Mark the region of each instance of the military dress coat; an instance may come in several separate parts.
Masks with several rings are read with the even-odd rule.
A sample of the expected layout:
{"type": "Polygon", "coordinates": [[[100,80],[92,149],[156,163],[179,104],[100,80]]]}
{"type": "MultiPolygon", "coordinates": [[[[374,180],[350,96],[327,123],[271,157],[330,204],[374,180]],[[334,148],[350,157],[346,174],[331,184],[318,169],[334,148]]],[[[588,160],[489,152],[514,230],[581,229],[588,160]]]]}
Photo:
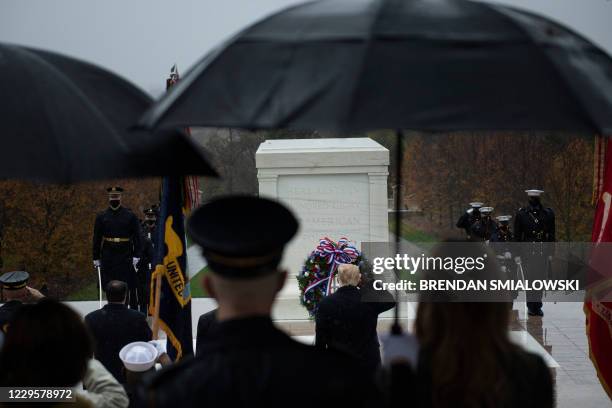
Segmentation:
{"type": "Polygon", "coordinates": [[[118,280],[127,282],[130,287],[136,287],[136,274],[133,263],[133,258],[141,258],[142,243],[140,223],[136,215],[130,210],[124,207],[119,207],[116,211],[109,208],[98,214],[95,221],[93,239],[93,260],[101,260],[101,273],[102,285],[104,289],[110,280],[118,280]]]}
{"type": "Polygon", "coordinates": [[[189,357],[147,379],[138,391],[138,406],[162,408],[229,407],[274,407],[285,404],[295,407],[337,407],[347,406],[356,407],[369,406],[376,398],[377,389],[372,378],[364,373],[351,359],[298,342],[274,326],[270,318],[265,315],[218,322],[217,327],[204,338],[198,357],[189,357]]]}

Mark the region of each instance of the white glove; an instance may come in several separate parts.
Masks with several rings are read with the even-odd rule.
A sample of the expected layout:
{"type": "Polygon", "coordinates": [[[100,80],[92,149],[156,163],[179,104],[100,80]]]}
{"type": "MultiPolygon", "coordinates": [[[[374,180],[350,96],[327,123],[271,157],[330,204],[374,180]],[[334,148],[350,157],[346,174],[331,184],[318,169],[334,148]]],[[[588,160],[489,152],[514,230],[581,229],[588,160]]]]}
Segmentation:
{"type": "Polygon", "coordinates": [[[140,258],[135,258],[134,256],[133,261],[133,266],[136,267],[140,260],[140,258]]]}
{"type": "Polygon", "coordinates": [[[156,348],[157,353],[157,357],[167,352],[166,351],[165,346],[163,345],[161,341],[153,340],[147,342],[152,345],[156,348]]]}
{"type": "Polygon", "coordinates": [[[507,259],[511,259],[512,257],[511,253],[507,251],[507,252],[504,253],[504,258],[507,259]]]}
{"type": "Polygon", "coordinates": [[[517,264],[521,264],[521,258],[517,256],[517,257],[514,258],[515,263],[517,264]]]}
{"type": "Polygon", "coordinates": [[[97,268],[101,266],[100,260],[93,260],[94,269],[95,268],[97,268]]]}
{"type": "Polygon", "coordinates": [[[503,265],[502,264],[501,268],[500,268],[502,273],[506,273],[507,271],[507,267],[503,265]]]}
{"type": "Polygon", "coordinates": [[[387,334],[382,338],[383,352],[383,364],[387,366],[394,363],[406,362],[412,365],[412,367],[416,367],[418,361],[419,345],[415,336],[408,333],[403,333],[399,335],[395,334],[387,334]]]}

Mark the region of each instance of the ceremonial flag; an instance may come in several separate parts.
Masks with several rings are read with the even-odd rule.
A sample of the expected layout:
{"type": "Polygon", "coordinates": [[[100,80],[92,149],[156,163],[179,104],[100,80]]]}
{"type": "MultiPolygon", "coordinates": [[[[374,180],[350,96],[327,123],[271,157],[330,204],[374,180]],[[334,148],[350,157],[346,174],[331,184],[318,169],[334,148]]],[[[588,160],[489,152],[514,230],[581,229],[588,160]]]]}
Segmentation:
{"type": "MultiPolygon", "coordinates": [[[[609,270],[592,271],[599,276],[592,276],[590,280],[593,284],[588,288],[588,292],[584,307],[586,318],[586,332],[589,342],[589,351],[590,357],[595,367],[600,381],[607,393],[612,399],[612,302],[600,301],[606,295],[606,291],[610,288],[612,272],[612,264],[608,265],[609,270]]],[[[597,243],[612,242],[612,217],[610,213],[612,205],[612,150],[602,137],[596,141],[605,153],[604,167],[601,171],[602,178],[597,181],[598,190],[597,195],[596,211],[592,233],[592,240],[595,244],[594,248],[595,256],[597,256],[597,243]]],[[[607,246],[600,250],[607,251],[607,246]]],[[[603,256],[609,258],[609,254],[603,256]]],[[[606,265],[599,262],[598,265],[606,265]]]]}
{"type": "MultiPolygon", "coordinates": [[[[159,327],[167,334],[167,351],[170,358],[175,361],[193,353],[192,327],[191,320],[191,298],[189,277],[187,273],[186,245],[185,234],[185,215],[199,203],[199,195],[197,177],[164,177],[162,183],[161,193],[160,214],[157,223],[157,242],[155,258],[155,269],[151,278],[151,304],[153,308],[152,313],[154,317],[153,330],[155,335],[159,327]]],[[[170,77],[167,81],[168,88],[178,81],[178,72],[175,65],[171,71],[170,77]]]]}

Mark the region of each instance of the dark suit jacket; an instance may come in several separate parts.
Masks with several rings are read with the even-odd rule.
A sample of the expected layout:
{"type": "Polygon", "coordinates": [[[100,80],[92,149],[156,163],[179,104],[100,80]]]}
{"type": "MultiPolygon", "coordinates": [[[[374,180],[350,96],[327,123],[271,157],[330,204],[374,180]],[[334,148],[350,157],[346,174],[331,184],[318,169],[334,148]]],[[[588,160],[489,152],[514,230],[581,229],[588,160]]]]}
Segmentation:
{"type": "Polygon", "coordinates": [[[197,328],[196,343],[196,356],[200,356],[204,349],[203,345],[205,341],[207,336],[211,335],[214,329],[218,326],[216,317],[216,313],[217,309],[215,308],[199,317],[197,328]]]}
{"type": "Polygon", "coordinates": [[[332,349],[346,353],[354,357],[366,368],[373,371],[379,366],[381,362],[378,338],[376,329],[379,314],[392,308],[395,304],[386,297],[373,302],[362,301],[362,296],[366,293],[372,295],[368,288],[360,289],[354,286],[345,286],[337,289],[335,293],[321,300],[316,313],[316,338],[315,343],[319,347],[332,349]]]}
{"type": "Polygon", "coordinates": [[[8,325],[13,316],[17,311],[23,304],[17,300],[14,300],[7,302],[0,307],[0,331],[6,332],[5,329],[8,325]]]}
{"type": "Polygon", "coordinates": [[[125,383],[125,377],[123,373],[123,365],[119,357],[119,351],[126,345],[132,342],[139,341],[150,341],[152,338],[152,333],[146,321],[145,315],[135,310],[128,309],[124,304],[107,304],[101,309],[88,314],[85,318],[85,322],[92,334],[94,339],[94,355],[115,377],[120,383],[125,383]]]}
{"type": "Polygon", "coordinates": [[[224,407],[277,407],[283,400],[293,407],[359,407],[372,400],[376,391],[372,380],[364,375],[353,361],[330,352],[296,342],[274,326],[270,318],[261,316],[219,322],[217,327],[203,340],[202,356],[185,359],[164,369],[145,381],[138,393],[140,402],[138,406],[148,406],[157,408],[224,407]]]}

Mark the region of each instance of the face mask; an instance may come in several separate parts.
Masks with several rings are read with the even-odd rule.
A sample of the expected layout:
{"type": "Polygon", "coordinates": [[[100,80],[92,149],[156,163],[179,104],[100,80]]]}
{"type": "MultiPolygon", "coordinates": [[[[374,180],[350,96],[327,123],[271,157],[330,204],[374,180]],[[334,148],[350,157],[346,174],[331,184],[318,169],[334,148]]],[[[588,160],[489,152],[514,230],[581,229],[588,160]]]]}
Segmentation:
{"type": "Polygon", "coordinates": [[[116,200],[116,199],[114,200],[109,200],[109,205],[111,209],[115,210],[119,208],[121,204],[121,200],[116,200]]]}
{"type": "Polygon", "coordinates": [[[535,207],[540,205],[540,198],[538,197],[531,197],[529,200],[529,204],[534,207],[535,207]]]}

